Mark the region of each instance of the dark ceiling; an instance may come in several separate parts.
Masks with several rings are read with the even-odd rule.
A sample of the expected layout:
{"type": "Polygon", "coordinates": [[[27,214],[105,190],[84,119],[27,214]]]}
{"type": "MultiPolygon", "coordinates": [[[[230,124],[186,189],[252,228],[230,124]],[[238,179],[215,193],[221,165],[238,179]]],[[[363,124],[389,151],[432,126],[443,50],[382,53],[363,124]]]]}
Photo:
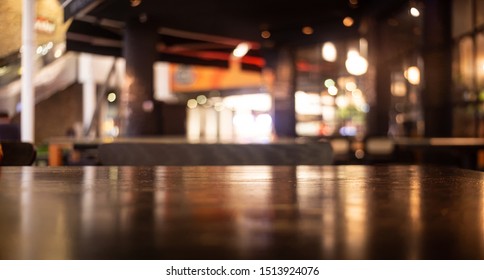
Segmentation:
{"type": "Polygon", "coordinates": [[[246,41],[251,43],[252,49],[243,61],[246,67],[257,69],[264,64],[260,50],[283,45],[291,45],[295,46],[311,44],[357,36],[361,19],[367,17],[379,17],[392,11],[404,4],[405,0],[387,0],[383,1],[371,0],[300,0],[292,1],[270,0],[245,0],[240,2],[224,0],[173,0],[169,1],[155,0],[68,0],[64,2],[66,19],[72,17],[74,19],[67,33],[67,45],[70,50],[81,51],[120,56],[122,52],[123,31],[126,21],[135,20],[155,22],[159,27],[159,59],[179,63],[225,66],[232,50],[239,42],[246,41]],[[352,27],[345,27],[342,22],[348,15],[356,21],[352,27]],[[311,35],[303,34],[302,28],[306,26],[312,27],[311,35]],[[261,31],[270,31],[270,38],[261,38],[261,31]]]}

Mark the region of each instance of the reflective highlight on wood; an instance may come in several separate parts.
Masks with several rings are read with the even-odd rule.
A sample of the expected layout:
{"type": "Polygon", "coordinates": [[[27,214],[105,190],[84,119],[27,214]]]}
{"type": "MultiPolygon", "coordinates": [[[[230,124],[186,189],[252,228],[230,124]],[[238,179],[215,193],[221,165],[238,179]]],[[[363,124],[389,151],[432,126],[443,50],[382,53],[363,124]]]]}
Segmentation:
{"type": "Polygon", "coordinates": [[[28,167],[1,167],[0,175],[0,259],[484,259],[484,173],[459,169],[409,166],[229,166],[225,167],[209,166],[205,167],[72,167],[50,168],[28,167]]]}

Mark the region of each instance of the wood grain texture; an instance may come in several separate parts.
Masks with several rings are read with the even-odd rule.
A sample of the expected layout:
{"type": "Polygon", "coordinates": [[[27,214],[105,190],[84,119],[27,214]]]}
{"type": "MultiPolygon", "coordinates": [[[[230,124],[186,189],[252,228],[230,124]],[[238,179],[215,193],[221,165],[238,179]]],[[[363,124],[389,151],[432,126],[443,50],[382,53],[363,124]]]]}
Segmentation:
{"type": "Polygon", "coordinates": [[[237,166],[103,167],[1,167],[0,175],[0,259],[484,259],[484,173],[460,169],[410,166],[237,166]]]}

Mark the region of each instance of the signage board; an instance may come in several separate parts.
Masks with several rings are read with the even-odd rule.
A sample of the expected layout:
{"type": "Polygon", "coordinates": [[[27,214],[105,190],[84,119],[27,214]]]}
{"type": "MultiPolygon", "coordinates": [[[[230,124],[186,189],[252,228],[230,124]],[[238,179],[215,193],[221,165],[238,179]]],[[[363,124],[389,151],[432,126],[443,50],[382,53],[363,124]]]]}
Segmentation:
{"type": "Polygon", "coordinates": [[[54,33],[56,29],[56,25],[53,21],[46,18],[41,17],[37,17],[35,22],[35,26],[34,27],[37,32],[48,34],[52,34],[54,33]]]}

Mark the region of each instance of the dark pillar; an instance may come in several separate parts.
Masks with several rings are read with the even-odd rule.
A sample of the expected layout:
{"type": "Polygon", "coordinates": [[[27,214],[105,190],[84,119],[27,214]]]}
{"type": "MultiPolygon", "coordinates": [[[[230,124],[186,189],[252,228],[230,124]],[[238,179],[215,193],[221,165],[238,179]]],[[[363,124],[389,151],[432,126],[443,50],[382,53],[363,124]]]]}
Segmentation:
{"type": "Polygon", "coordinates": [[[374,75],[375,83],[375,91],[369,100],[370,110],[367,116],[367,122],[368,136],[387,136],[389,131],[389,127],[391,99],[391,72],[392,72],[389,52],[393,52],[393,48],[389,43],[386,24],[383,22],[380,23],[368,20],[368,35],[369,45],[374,47],[369,48],[369,57],[370,65],[368,75],[374,75]]]}
{"type": "Polygon", "coordinates": [[[268,62],[274,67],[275,79],[274,86],[272,94],[274,102],[274,126],[275,132],[278,137],[295,137],[296,133],[295,129],[296,123],[295,108],[296,74],[295,51],[289,48],[282,48],[272,53],[272,61],[268,62]]]}
{"type": "Polygon", "coordinates": [[[424,0],[425,6],[423,30],[423,40],[424,80],[422,96],[425,122],[425,137],[448,137],[452,136],[452,125],[451,82],[451,63],[452,58],[451,45],[451,0],[424,0]]]}
{"type": "Polygon", "coordinates": [[[376,103],[374,107],[370,109],[370,117],[373,122],[372,125],[372,129],[370,135],[377,136],[387,136],[389,131],[389,122],[390,118],[389,115],[391,103],[391,70],[387,64],[380,63],[377,67],[376,72],[376,103]]]}
{"type": "Polygon", "coordinates": [[[153,63],[156,61],[157,55],[156,45],[158,37],[156,25],[148,21],[144,22],[137,20],[127,22],[125,32],[123,54],[126,61],[126,74],[124,86],[121,94],[120,105],[120,132],[122,136],[133,136],[152,135],[158,132],[157,118],[155,104],[153,97],[153,63]]]}

